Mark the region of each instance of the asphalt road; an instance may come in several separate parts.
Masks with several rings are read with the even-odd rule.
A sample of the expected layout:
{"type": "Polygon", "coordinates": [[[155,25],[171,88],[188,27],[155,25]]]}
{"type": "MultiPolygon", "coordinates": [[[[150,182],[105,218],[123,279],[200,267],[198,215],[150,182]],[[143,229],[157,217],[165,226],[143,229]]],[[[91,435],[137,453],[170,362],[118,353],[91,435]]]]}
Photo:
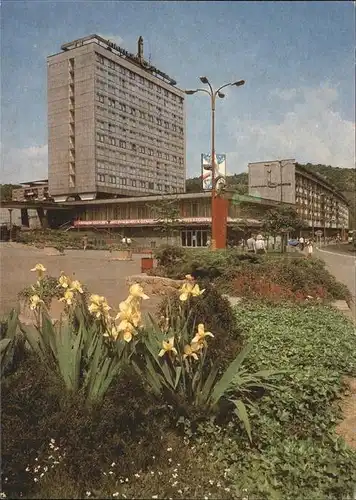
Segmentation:
{"type": "Polygon", "coordinates": [[[356,317],[356,259],[352,252],[345,251],[346,247],[340,249],[336,246],[331,247],[327,247],[324,249],[314,251],[316,256],[324,260],[329,271],[335,276],[337,280],[345,284],[349,289],[353,297],[353,308],[354,317],[356,317]]]}

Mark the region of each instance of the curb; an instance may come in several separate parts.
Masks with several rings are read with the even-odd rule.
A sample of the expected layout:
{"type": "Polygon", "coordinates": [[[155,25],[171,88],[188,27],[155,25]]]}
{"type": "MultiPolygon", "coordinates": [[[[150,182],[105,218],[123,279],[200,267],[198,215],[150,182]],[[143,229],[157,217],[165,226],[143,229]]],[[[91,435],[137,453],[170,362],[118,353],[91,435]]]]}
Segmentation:
{"type": "Polygon", "coordinates": [[[316,251],[333,255],[347,257],[351,258],[356,259],[356,256],[352,255],[343,254],[341,253],[337,253],[325,250],[318,248],[316,248],[316,251]]]}

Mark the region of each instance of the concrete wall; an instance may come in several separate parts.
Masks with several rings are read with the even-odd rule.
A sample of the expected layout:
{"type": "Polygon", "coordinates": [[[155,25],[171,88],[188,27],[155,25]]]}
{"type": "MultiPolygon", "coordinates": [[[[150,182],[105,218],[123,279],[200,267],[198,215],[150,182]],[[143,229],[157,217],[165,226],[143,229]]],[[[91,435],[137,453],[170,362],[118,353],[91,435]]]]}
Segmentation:
{"type": "Polygon", "coordinates": [[[295,159],[287,160],[264,162],[248,163],[249,183],[249,195],[277,201],[282,201],[285,203],[295,204],[295,159]]]}

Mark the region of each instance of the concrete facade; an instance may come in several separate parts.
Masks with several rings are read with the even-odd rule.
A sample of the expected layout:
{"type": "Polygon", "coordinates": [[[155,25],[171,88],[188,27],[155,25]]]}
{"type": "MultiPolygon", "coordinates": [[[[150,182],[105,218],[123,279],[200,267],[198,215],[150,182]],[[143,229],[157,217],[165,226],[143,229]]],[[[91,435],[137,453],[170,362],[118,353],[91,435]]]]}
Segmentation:
{"type": "Polygon", "coordinates": [[[56,201],[64,201],[71,197],[87,200],[102,196],[135,196],[185,191],[186,168],[185,163],[185,126],[184,93],[173,86],[172,81],[167,75],[161,79],[158,75],[165,75],[143,60],[142,38],[139,45],[140,59],[132,55],[122,55],[122,50],[98,36],[93,35],[62,46],[63,52],[48,57],[48,144],[49,166],[49,191],[56,201]]]}
{"type": "Polygon", "coordinates": [[[299,215],[305,222],[305,226],[317,230],[325,228],[330,228],[342,230],[347,230],[349,226],[349,212],[348,203],[345,197],[333,188],[331,184],[320,176],[312,173],[300,165],[293,159],[264,162],[249,163],[248,168],[249,172],[249,195],[294,205],[299,215]]]}

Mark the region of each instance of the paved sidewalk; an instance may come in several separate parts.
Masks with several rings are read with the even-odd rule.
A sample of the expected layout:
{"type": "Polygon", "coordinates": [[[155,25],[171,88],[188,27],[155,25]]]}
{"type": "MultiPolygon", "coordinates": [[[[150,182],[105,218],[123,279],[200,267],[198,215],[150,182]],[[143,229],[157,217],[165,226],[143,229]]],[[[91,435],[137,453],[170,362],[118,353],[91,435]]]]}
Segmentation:
{"type": "Polygon", "coordinates": [[[351,313],[354,319],[356,319],[356,259],[351,256],[332,252],[325,249],[315,251],[315,256],[325,261],[327,269],[335,276],[335,278],[339,281],[345,284],[351,292],[353,299],[353,303],[351,306],[351,313]]]}

